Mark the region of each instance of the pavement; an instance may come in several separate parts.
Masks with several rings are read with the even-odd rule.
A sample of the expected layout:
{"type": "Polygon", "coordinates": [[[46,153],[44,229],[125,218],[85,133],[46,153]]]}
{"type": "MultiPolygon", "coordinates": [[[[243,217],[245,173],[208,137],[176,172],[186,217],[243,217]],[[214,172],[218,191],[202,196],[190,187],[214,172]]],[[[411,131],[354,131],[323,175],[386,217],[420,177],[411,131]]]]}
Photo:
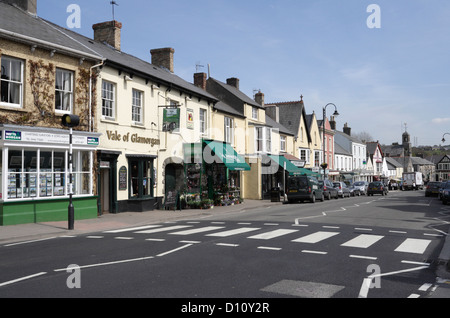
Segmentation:
{"type": "MultiPolygon", "coordinates": [[[[68,222],[50,222],[9,226],[0,226],[0,247],[6,245],[21,242],[39,240],[68,235],[80,235],[130,227],[134,227],[165,222],[202,218],[215,217],[222,214],[244,213],[245,211],[277,205],[283,204],[283,202],[275,203],[269,201],[253,200],[245,200],[242,204],[230,206],[215,207],[209,210],[194,210],[170,211],[158,210],[147,212],[136,213],[128,212],[116,214],[105,214],[95,219],[75,221],[74,230],[68,230],[68,222]]],[[[430,294],[429,298],[450,298],[450,236],[447,236],[444,246],[437,261],[436,272],[438,278],[434,287],[435,290],[430,294]]]]}

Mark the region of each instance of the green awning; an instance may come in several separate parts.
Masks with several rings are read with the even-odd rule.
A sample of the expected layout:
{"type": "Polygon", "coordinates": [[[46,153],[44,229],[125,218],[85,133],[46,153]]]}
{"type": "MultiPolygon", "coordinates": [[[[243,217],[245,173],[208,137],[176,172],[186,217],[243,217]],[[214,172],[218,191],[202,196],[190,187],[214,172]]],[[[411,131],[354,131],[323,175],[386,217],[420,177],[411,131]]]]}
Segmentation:
{"type": "Polygon", "coordinates": [[[306,175],[317,176],[318,174],[304,168],[300,168],[296,166],[290,161],[283,156],[277,155],[269,155],[269,157],[283,168],[283,170],[286,165],[286,171],[288,171],[290,176],[301,175],[306,175]]]}
{"type": "Polygon", "coordinates": [[[203,152],[203,158],[206,163],[212,163],[217,162],[217,160],[226,165],[227,168],[233,171],[249,171],[251,170],[250,166],[246,163],[244,158],[237,153],[231,146],[231,145],[226,143],[214,141],[205,141],[207,147],[211,149],[211,155],[213,156],[208,156],[208,152],[203,152]]]}

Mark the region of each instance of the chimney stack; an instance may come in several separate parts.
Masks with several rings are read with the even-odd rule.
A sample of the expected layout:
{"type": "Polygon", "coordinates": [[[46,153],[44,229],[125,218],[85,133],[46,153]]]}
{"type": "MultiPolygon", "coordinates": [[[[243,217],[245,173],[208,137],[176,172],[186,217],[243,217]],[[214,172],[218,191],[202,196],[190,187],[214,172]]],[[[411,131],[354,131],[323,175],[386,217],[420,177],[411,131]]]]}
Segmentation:
{"type": "Polygon", "coordinates": [[[0,0],[2,2],[9,4],[14,5],[27,12],[35,16],[37,15],[37,0],[0,0]]]}
{"type": "Polygon", "coordinates": [[[94,40],[105,43],[109,44],[117,50],[121,51],[121,35],[122,23],[115,21],[110,21],[96,24],[92,27],[94,31],[94,40]]]}
{"type": "Polygon", "coordinates": [[[265,103],[265,96],[260,90],[255,96],[255,101],[259,104],[264,107],[265,103]]]}
{"type": "Polygon", "coordinates": [[[168,70],[172,73],[174,72],[174,54],[175,50],[172,48],[161,48],[159,49],[154,49],[150,51],[150,52],[152,56],[152,61],[151,63],[156,66],[164,68],[168,70]]]}
{"type": "Polygon", "coordinates": [[[265,111],[267,116],[268,116],[276,122],[279,123],[279,107],[276,105],[268,105],[266,106],[265,107],[265,111]]]}
{"type": "Polygon", "coordinates": [[[343,130],[343,132],[349,136],[351,136],[351,128],[347,126],[349,125],[346,123],[345,124],[343,130]]]}
{"type": "Polygon", "coordinates": [[[206,90],[207,80],[207,74],[205,73],[195,73],[194,76],[194,85],[204,90],[206,90]]]}
{"type": "Polygon", "coordinates": [[[230,78],[228,79],[227,80],[227,84],[234,87],[239,90],[239,79],[237,78],[230,78]]]}

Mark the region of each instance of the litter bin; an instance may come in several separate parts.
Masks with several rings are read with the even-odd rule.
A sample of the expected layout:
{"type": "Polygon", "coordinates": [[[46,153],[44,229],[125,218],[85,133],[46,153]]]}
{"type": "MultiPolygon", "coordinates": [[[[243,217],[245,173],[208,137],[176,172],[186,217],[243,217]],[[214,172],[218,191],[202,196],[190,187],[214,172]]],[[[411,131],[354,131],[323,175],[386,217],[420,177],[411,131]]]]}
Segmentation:
{"type": "Polygon", "coordinates": [[[272,188],[271,191],[271,202],[281,202],[280,200],[281,190],[280,188],[272,188]]]}

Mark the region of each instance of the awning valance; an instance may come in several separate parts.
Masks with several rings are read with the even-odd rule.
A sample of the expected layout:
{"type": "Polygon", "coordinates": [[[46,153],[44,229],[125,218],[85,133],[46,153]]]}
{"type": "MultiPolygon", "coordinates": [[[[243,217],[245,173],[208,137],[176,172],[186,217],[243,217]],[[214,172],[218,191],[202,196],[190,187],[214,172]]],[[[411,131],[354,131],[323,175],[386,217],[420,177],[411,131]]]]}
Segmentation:
{"type": "Polygon", "coordinates": [[[212,151],[210,152],[207,151],[203,153],[203,158],[206,163],[211,163],[219,161],[224,164],[229,169],[233,171],[249,171],[251,170],[250,166],[246,163],[244,158],[237,153],[231,146],[231,145],[226,143],[214,141],[205,141],[206,146],[212,151]],[[207,155],[211,154],[211,156],[207,155]]]}
{"type": "Polygon", "coordinates": [[[288,174],[292,176],[299,175],[304,175],[317,176],[318,174],[304,168],[300,168],[296,166],[290,161],[283,156],[277,155],[269,155],[270,158],[278,164],[284,169],[284,168],[290,173],[288,174]]]}

